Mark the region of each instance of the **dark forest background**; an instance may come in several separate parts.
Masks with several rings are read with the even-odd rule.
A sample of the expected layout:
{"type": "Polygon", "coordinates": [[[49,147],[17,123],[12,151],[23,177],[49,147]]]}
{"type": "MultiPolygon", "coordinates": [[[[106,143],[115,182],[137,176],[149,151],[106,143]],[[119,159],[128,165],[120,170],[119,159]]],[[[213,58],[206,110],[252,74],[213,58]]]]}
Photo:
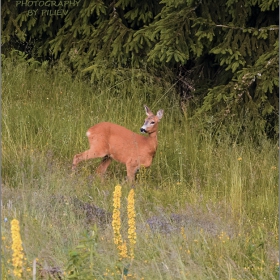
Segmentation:
{"type": "Polygon", "coordinates": [[[112,82],[129,78],[131,69],[140,69],[139,79],[149,76],[157,83],[171,82],[178,92],[178,100],[183,111],[189,110],[193,118],[205,118],[205,124],[220,128],[224,126],[233,135],[241,135],[240,131],[249,131],[253,137],[264,134],[271,138],[278,136],[279,70],[279,2],[275,0],[250,0],[206,1],[180,0],[176,1],[134,0],[104,1],[100,0],[60,1],[13,1],[7,0],[1,2],[2,44],[2,59],[6,57],[24,58],[31,63],[39,65],[43,63],[51,67],[58,63],[62,63],[71,69],[73,75],[82,77],[94,83],[102,77],[112,82]]]}

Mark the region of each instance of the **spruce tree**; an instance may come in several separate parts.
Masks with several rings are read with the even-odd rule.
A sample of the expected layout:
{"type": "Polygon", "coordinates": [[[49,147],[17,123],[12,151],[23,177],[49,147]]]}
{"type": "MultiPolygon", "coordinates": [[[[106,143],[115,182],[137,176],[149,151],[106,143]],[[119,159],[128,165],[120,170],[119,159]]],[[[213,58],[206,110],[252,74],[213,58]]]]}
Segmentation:
{"type": "MultiPolygon", "coordinates": [[[[121,0],[117,1],[99,0],[84,0],[61,7],[53,6],[47,7],[43,6],[37,7],[37,14],[30,14],[31,8],[21,3],[27,1],[15,1],[7,0],[2,2],[2,53],[6,55],[13,49],[18,49],[39,60],[53,59],[63,61],[71,67],[75,74],[83,73],[91,76],[93,80],[101,78],[101,74],[107,77],[102,79],[118,79],[118,75],[127,75],[130,68],[148,70],[155,75],[169,79],[171,74],[173,82],[177,85],[183,102],[193,101],[198,117],[211,116],[211,122],[218,125],[225,124],[230,120],[246,119],[251,121],[251,130],[261,134],[265,129],[268,134],[277,133],[278,123],[278,63],[279,59],[278,48],[279,28],[278,11],[279,3],[275,0],[224,1],[188,0],[137,1],[121,0]],[[51,16],[42,13],[47,9],[54,14],[51,16]],[[56,15],[58,9],[67,11],[56,15]]],[[[240,128],[233,128],[233,133],[239,133],[240,128]]]]}

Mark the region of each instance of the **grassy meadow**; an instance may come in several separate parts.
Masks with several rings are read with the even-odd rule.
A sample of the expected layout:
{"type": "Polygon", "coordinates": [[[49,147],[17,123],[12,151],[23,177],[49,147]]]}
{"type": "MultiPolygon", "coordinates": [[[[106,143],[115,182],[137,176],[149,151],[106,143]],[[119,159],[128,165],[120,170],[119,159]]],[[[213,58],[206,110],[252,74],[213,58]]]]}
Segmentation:
{"type": "Polygon", "coordinates": [[[49,71],[43,67],[29,67],[26,62],[17,63],[5,60],[2,67],[2,181],[1,228],[2,242],[1,257],[2,279],[32,279],[32,273],[38,279],[224,279],[232,280],[278,279],[279,267],[278,244],[278,144],[261,137],[257,145],[247,134],[242,143],[234,141],[225,131],[218,137],[213,136],[212,125],[205,129],[205,120],[192,120],[189,110],[182,111],[174,87],[160,79],[156,80],[138,70],[131,70],[127,74],[116,72],[117,82],[101,74],[98,79],[87,83],[78,78],[72,77],[70,72],[61,65],[49,71]],[[127,210],[128,196],[131,189],[125,180],[126,170],[124,165],[113,162],[109,168],[104,183],[95,178],[94,171],[101,159],[80,163],[76,174],[71,173],[72,158],[75,154],[88,149],[88,141],[85,133],[90,126],[102,121],[110,121],[124,126],[138,133],[145,119],[144,103],[155,113],[160,109],[164,109],[164,115],[159,125],[158,149],[151,168],[139,170],[134,190],[135,224],[136,241],[133,258],[129,255],[130,245],[127,210]],[[114,192],[117,185],[121,185],[120,210],[120,232],[127,245],[128,255],[122,258],[114,240],[112,221],[114,192]],[[20,230],[16,238],[11,233],[11,222],[14,218],[19,222],[20,230]],[[22,248],[15,246],[15,239],[22,239],[22,248]],[[17,249],[18,263],[14,258],[17,249]]]}

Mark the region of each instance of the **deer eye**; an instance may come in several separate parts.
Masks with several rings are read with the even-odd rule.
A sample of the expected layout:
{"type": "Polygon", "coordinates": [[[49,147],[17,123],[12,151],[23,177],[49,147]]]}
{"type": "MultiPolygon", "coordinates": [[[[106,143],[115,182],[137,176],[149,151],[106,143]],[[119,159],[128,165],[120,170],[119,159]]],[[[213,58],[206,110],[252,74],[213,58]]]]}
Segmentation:
{"type": "Polygon", "coordinates": [[[152,120],[151,124],[155,124],[154,120],[153,122],[152,120]]]}

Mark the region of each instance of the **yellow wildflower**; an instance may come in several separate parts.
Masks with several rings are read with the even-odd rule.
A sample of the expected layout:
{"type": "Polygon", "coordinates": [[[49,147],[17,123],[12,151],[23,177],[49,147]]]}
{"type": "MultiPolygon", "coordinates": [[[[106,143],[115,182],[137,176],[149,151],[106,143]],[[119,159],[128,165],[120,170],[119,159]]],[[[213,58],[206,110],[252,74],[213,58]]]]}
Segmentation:
{"type": "Polygon", "coordinates": [[[14,269],[14,276],[20,278],[21,278],[22,274],[23,261],[24,255],[23,253],[22,242],[20,234],[20,229],[19,222],[17,219],[13,219],[11,222],[11,226],[12,244],[12,248],[13,252],[12,257],[12,261],[14,269]]]}
{"type": "Polygon", "coordinates": [[[127,212],[128,216],[128,237],[130,244],[130,255],[133,260],[134,257],[134,247],[136,243],[136,231],[135,216],[136,218],[135,210],[134,193],[134,189],[131,189],[128,196],[127,212]]]}
{"type": "Polygon", "coordinates": [[[127,246],[125,241],[121,243],[118,247],[120,259],[123,259],[128,257],[127,252],[127,246]]]}
{"type": "Polygon", "coordinates": [[[181,234],[184,239],[188,239],[187,238],[184,227],[181,227],[181,234]]]}
{"type": "Polygon", "coordinates": [[[115,188],[113,200],[114,204],[113,203],[114,208],[120,209],[121,205],[121,186],[119,185],[118,184],[115,188]]]}
{"type": "Polygon", "coordinates": [[[121,186],[119,185],[118,184],[115,188],[115,190],[113,196],[113,204],[114,208],[113,213],[112,225],[114,233],[114,242],[117,246],[122,243],[122,239],[120,231],[121,225],[120,211],[121,201],[120,202],[121,194],[121,186]]]}
{"type": "MultiPolygon", "coordinates": [[[[113,214],[112,224],[114,235],[114,242],[118,248],[120,259],[128,258],[128,251],[126,242],[123,239],[121,235],[121,219],[120,215],[121,201],[121,186],[117,185],[113,194],[113,207],[114,205],[113,214]]],[[[131,189],[128,196],[127,212],[128,218],[128,238],[129,242],[130,254],[131,259],[135,258],[134,257],[134,247],[136,243],[136,231],[135,220],[136,214],[135,216],[134,199],[134,191],[135,190],[131,189]]]]}
{"type": "Polygon", "coordinates": [[[115,188],[115,190],[113,196],[113,204],[114,208],[113,213],[112,225],[114,234],[114,243],[116,244],[119,251],[119,254],[120,258],[126,258],[127,256],[127,250],[126,243],[124,243],[122,238],[120,230],[121,228],[121,219],[120,215],[121,199],[121,186],[119,185],[118,184],[115,188]]]}

